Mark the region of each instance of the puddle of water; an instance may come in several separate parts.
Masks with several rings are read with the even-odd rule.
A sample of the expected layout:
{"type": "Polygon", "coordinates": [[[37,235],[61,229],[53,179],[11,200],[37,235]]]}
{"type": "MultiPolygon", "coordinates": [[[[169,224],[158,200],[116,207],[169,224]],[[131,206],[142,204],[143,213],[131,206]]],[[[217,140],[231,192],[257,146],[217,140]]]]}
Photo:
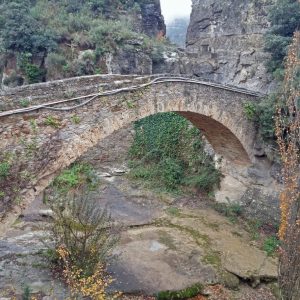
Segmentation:
{"type": "Polygon", "coordinates": [[[149,248],[151,252],[155,252],[161,250],[161,249],[165,249],[166,247],[162,244],[156,241],[152,241],[151,244],[150,248],[149,248]]]}

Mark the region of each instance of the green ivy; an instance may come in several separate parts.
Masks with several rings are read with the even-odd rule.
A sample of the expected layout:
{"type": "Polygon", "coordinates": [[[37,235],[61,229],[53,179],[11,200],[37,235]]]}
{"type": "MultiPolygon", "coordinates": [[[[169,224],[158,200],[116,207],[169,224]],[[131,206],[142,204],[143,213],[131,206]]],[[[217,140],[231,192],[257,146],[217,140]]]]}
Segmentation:
{"type": "Polygon", "coordinates": [[[186,119],[174,113],[160,113],[135,122],[135,134],[134,141],[129,151],[129,154],[132,161],[130,165],[131,169],[130,175],[134,178],[140,179],[158,187],[171,191],[177,191],[184,187],[193,187],[208,192],[212,190],[220,181],[221,175],[220,171],[215,168],[213,160],[204,150],[204,144],[201,138],[201,132],[190,124],[186,119]]]}

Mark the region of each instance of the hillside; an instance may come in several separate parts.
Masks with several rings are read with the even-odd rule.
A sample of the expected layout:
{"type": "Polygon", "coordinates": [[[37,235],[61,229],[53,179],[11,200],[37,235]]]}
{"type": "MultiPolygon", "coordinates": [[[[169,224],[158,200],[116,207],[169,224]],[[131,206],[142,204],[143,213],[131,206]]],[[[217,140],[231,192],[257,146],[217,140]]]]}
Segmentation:
{"type": "Polygon", "coordinates": [[[165,25],[161,14],[159,1],[155,0],[94,0],[86,1],[78,0],[66,1],[62,0],[54,1],[39,0],[35,1],[27,0],[23,1],[17,0],[13,1],[1,0],[0,7],[1,14],[0,19],[0,52],[2,64],[0,66],[2,81],[3,85],[12,87],[28,83],[33,83],[76,76],[106,73],[116,73],[127,74],[131,73],[144,74],[152,74],[152,64],[161,59],[164,45],[165,25]]]}

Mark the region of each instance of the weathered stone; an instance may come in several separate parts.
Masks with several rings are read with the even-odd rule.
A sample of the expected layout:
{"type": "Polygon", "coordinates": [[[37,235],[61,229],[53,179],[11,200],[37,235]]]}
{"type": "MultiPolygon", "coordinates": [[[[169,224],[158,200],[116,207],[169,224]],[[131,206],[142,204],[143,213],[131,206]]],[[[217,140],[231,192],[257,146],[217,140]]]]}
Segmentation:
{"type": "Polygon", "coordinates": [[[160,37],[165,36],[166,31],[166,27],[164,21],[164,19],[161,13],[161,9],[160,2],[159,0],[147,0],[142,2],[141,6],[142,20],[142,24],[143,32],[150,36],[156,37],[160,37]]]}
{"type": "Polygon", "coordinates": [[[269,56],[264,51],[264,45],[263,36],[269,26],[269,22],[267,16],[269,7],[274,3],[274,0],[253,1],[249,0],[244,1],[234,0],[193,0],[193,5],[190,23],[187,36],[187,55],[189,59],[189,66],[186,66],[186,72],[211,80],[243,87],[255,90],[266,91],[270,89],[274,86],[270,75],[266,73],[265,63],[269,56]]]}
{"type": "Polygon", "coordinates": [[[235,290],[239,288],[240,281],[238,277],[235,275],[226,271],[221,274],[221,280],[222,282],[227,288],[235,290]]]}

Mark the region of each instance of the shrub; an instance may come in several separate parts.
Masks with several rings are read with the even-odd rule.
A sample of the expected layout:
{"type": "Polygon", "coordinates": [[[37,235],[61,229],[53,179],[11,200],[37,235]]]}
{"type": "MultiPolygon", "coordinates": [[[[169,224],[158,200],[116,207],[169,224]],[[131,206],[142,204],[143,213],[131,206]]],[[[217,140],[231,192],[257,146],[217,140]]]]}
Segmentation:
{"type": "Polygon", "coordinates": [[[277,0],[270,10],[269,15],[269,19],[271,26],[269,31],[266,36],[265,43],[265,47],[267,51],[271,53],[271,58],[268,64],[269,71],[274,72],[277,74],[282,73],[282,71],[276,71],[283,69],[283,60],[287,54],[288,46],[292,41],[292,37],[294,32],[299,29],[300,23],[300,4],[298,0],[277,0]]]}
{"type": "Polygon", "coordinates": [[[244,104],[244,112],[246,116],[249,120],[254,120],[254,119],[256,115],[256,108],[255,104],[249,102],[244,104]]]}
{"type": "Polygon", "coordinates": [[[31,84],[41,82],[45,80],[46,70],[41,68],[38,66],[34,64],[27,64],[25,68],[25,75],[27,79],[29,84],[31,84]]]}
{"type": "Polygon", "coordinates": [[[28,107],[30,104],[30,100],[28,99],[21,99],[20,102],[20,106],[24,108],[28,107]]]}
{"type": "Polygon", "coordinates": [[[9,174],[10,168],[10,164],[7,162],[1,162],[0,165],[0,179],[3,178],[7,177],[9,174]]]}
{"type": "Polygon", "coordinates": [[[184,184],[188,186],[191,186],[197,189],[204,191],[208,193],[212,191],[214,188],[219,186],[221,179],[222,175],[220,171],[216,169],[213,165],[207,165],[209,166],[205,166],[201,171],[200,170],[198,175],[194,175],[188,176],[184,179],[184,184]]]}
{"type": "Polygon", "coordinates": [[[276,236],[273,236],[266,238],[264,242],[263,249],[268,254],[266,255],[271,256],[275,253],[278,248],[280,244],[280,242],[276,236]]]}
{"type": "Polygon", "coordinates": [[[29,52],[24,52],[26,53],[21,53],[18,57],[18,64],[20,68],[25,74],[25,76],[29,84],[41,82],[45,80],[46,70],[32,63],[31,63],[33,55],[29,52]]]}
{"type": "Polygon", "coordinates": [[[257,108],[257,119],[259,132],[263,139],[266,141],[271,142],[269,141],[274,141],[275,137],[275,126],[274,117],[276,109],[276,104],[275,95],[271,94],[263,99],[258,105],[257,108]]]}
{"type": "Polygon", "coordinates": [[[47,116],[44,123],[46,126],[50,126],[54,128],[59,128],[60,126],[60,121],[55,118],[52,116],[47,116]]]}
{"type": "MultiPolygon", "coordinates": [[[[52,237],[54,241],[55,249],[58,250],[62,247],[68,252],[68,262],[73,266],[80,270],[82,277],[94,275],[96,266],[103,265],[111,250],[117,240],[117,232],[106,209],[102,209],[99,205],[91,196],[91,192],[88,186],[82,185],[80,189],[70,193],[68,193],[63,196],[60,194],[51,201],[50,205],[54,213],[53,219],[53,224],[51,229],[52,237]]],[[[63,270],[66,262],[57,260],[54,262],[60,266],[63,270]]]]}

